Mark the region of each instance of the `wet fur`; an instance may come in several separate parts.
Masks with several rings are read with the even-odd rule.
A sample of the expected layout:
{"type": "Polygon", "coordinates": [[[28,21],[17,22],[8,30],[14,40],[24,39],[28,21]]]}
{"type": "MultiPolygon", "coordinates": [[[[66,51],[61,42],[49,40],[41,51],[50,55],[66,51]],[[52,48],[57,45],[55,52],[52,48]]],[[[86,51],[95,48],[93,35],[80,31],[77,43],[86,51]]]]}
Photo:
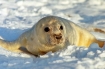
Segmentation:
{"type": "Polygon", "coordinates": [[[96,39],[93,35],[83,28],[82,28],[74,23],[63,18],[58,17],[54,16],[49,16],[45,17],[40,20],[29,30],[24,33],[16,40],[12,42],[10,42],[0,39],[0,46],[1,46],[11,51],[16,52],[24,52],[30,54],[32,54],[36,56],[37,55],[43,55],[50,51],[55,52],[67,46],[68,45],[73,45],[85,47],[89,47],[92,43],[98,43],[101,48],[104,46],[104,41],[100,41],[96,39]],[[49,32],[45,32],[44,29],[47,25],[51,30],[49,32]],[[55,39],[55,35],[59,36],[60,35],[63,37],[59,40],[55,39]],[[63,30],[60,30],[59,28],[61,24],[63,26],[63,30]]]}

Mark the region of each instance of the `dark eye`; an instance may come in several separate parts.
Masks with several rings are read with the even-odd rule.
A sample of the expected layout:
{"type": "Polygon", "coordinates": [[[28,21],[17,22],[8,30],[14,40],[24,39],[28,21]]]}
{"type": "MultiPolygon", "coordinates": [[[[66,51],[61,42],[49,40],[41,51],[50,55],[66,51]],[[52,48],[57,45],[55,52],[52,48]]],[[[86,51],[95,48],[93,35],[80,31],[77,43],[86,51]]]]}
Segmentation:
{"type": "Polygon", "coordinates": [[[50,31],[49,27],[45,27],[44,30],[45,32],[49,32],[50,31]]]}
{"type": "Polygon", "coordinates": [[[60,29],[63,30],[63,26],[61,24],[60,29]]]}

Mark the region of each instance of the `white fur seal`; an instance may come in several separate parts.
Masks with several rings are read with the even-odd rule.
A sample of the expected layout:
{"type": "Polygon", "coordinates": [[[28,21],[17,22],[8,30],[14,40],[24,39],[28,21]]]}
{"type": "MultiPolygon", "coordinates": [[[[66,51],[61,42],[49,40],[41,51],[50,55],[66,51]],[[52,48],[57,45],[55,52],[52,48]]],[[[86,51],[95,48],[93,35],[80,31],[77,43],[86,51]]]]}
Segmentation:
{"type": "Polygon", "coordinates": [[[12,42],[10,42],[0,39],[0,46],[1,46],[11,51],[18,52],[25,52],[30,53],[34,55],[43,55],[50,51],[55,52],[67,46],[68,45],[74,45],[78,46],[89,47],[93,42],[94,44],[94,42],[99,44],[99,48],[100,47],[102,48],[104,45],[104,41],[100,41],[96,39],[93,35],[83,28],[82,28],[74,23],[63,18],[55,16],[48,16],[46,17],[45,17],[40,20],[29,30],[24,33],[16,40],[12,42]]]}

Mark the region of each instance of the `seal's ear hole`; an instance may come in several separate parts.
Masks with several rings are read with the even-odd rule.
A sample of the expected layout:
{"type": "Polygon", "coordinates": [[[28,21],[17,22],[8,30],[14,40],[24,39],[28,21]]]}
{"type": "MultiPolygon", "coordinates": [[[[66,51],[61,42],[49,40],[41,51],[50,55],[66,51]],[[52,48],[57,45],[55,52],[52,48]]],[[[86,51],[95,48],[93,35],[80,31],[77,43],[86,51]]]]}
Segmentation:
{"type": "Polygon", "coordinates": [[[61,24],[60,29],[61,30],[63,30],[63,26],[61,24]]]}
{"type": "Polygon", "coordinates": [[[50,31],[49,27],[45,27],[44,30],[45,32],[49,32],[50,31]]]}

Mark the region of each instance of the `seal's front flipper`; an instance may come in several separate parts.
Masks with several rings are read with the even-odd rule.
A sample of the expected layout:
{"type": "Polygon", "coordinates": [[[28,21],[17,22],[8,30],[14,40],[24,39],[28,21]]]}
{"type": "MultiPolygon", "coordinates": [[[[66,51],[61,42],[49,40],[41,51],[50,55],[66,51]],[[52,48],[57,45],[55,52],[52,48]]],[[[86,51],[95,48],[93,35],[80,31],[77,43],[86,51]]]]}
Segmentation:
{"type": "Polygon", "coordinates": [[[33,54],[29,52],[26,48],[22,47],[20,47],[19,50],[24,53],[31,55],[33,54]]]}
{"type": "Polygon", "coordinates": [[[25,48],[24,47],[20,47],[19,50],[23,53],[30,55],[34,55],[36,57],[41,57],[39,55],[35,55],[30,52],[25,48]]]}

